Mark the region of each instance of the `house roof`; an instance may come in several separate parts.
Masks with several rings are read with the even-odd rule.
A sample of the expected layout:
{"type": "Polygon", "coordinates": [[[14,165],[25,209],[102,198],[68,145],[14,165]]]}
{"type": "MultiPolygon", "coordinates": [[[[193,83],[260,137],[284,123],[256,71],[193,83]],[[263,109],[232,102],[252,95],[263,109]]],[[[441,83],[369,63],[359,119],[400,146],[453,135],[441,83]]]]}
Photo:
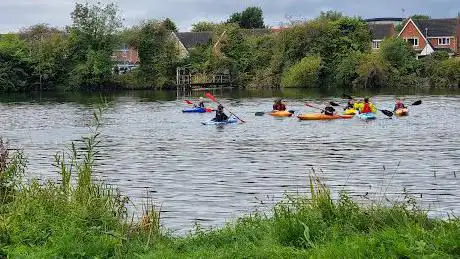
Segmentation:
{"type": "Polygon", "coordinates": [[[423,35],[426,37],[435,37],[450,36],[455,35],[456,29],[457,21],[454,17],[450,19],[435,19],[417,20],[413,20],[414,24],[418,27],[421,32],[428,35],[423,35]]]}
{"type": "Polygon", "coordinates": [[[394,32],[394,25],[392,24],[370,24],[368,25],[372,35],[372,39],[375,40],[381,40],[387,37],[393,36],[394,32]]]}
{"type": "Polygon", "coordinates": [[[176,35],[186,49],[189,49],[194,47],[198,45],[205,45],[209,43],[212,40],[213,34],[212,32],[177,32],[176,35]]]}
{"type": "Polygon", "coordinates": [[[370,18],[363,20],[368,23],[377,22],[387,22],[385,21],[392,22],[400,22],[404,21],[404,18],[388,17],[384,17],[380,18],[370,18]]]}

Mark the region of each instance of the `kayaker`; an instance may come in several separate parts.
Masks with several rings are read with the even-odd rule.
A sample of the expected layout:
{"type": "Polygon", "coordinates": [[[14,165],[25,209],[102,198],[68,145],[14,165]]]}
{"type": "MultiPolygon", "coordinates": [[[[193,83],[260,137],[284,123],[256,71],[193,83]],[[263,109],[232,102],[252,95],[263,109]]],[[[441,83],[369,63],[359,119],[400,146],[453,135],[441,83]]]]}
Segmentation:
{"type": "Polygon", "coordinates": [[[350,109],[354,109],[355,101],[352,99],[350,99],[347,103],[347,104],[344,108],[344,110],[350,109]]]}
{"type": "Polygon", "coordinates": [[[195,103],[194,107],[197,108],[205,108],[204,99],[203,97],[199,97],[199,103],[196,105],[195,103]]]}
{"type": "Polygon", "coordinates": [[[335,111],[337,111],[331,106],[333,105],[327,104],[325,108],[322,112],[323,113],[326,115],[332,116],[335,115],[335,111]]]}
{"type": "Polygon", "coordinates": [[[406,107],[402,101],[401,99],[397,99],[395,103],[394,110],[395,111],[399,109],[403,109],[406,108],[406,107]]]}
{"type": "Polygon", "coordinates": [[[219,104],[216,111],[216,115],[214,119],[212,120],[218,122],[226,121],[230,118],[224,113],[223,108],[224,108],[223,106],[219,104]]]}
{"type": "Polygon", "coordinates": [[[273,110],[280,111],[284,111],[286,110],[286,106],[282,101],[282,99],[279,99],[275,100],[273,107],[273,110]]]}
{"type": "Polygon", "coordinates": [[[354,106],[359,109],[360,114],[361,113],[376,113],[377,111],[376,107],[368,100],[370,99],[366,97],[365,99],[364,97],[364,102],[354,106]]]}

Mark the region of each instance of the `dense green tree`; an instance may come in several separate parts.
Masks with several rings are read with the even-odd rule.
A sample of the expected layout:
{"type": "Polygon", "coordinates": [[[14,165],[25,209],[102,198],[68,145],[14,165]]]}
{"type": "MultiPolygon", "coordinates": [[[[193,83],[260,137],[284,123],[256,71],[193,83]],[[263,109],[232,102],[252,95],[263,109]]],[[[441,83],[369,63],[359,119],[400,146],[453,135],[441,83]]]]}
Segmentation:
{"type": "Polygon", "coordinates": [[[4,91],[17,91],[32,90],[29,83],[32,82],[33,68],[29,58],[27,56],[27,47],[26,42],[22,40],[15,34],[5,34],[0,36],[0,89],[4,91]]]}
{"type": "Polygon", "coordinates": [[[141,38],[141,28],[137,25],[128,28],[124,28],[118,35],[118,41],[121,46],[127,46],[132,47],[137,49],[139,46],[141,38]]]}
{"type": "Polygon", "coordinates": [[[140,70],[140,75],[147,86],[156,87],[161,87],[171,85],[174,81],[175,70],[178,63],[178,49],[176,45],[172,40],[171,33],[161,22],[155,21],[146,21],[141,27],[141,38],[139,46],[140,70]]]}
{"type": "Polygon", "coordinates": [[[167,19],[163,20],[162,24],[166,29],[170,31],[177,32],[178,30],[176,24],[169,18],[165,18],[167,19]]]}
{"type": "Polygon", "coordinates": [[[191,25],[193,26],[192,27],[191,30],[193,32],[207,32],[214,31],[218,25],[218,24],[210,22],[205,21],[201,21],[191,25]]]}
{"type": "Polygon", "coordinates": [[[381,44],[380,53],[384,60],[386,60],[393,68],[398,70],[403,74],[405,74],[413,72],[415,68],[415,53],[412,47],[408,44],[402,39],[398,37],[388,38],[384,40],[381,44]]]}
{"type": "Polygon", "coordinates": [[[262,9],[258,7],[247,7],[243,12],[239,13],[233,13],[230,17],[227,22],[230,23],[236,23],[242,28],[249,29],[260,28],[264,28],[263,13],[262,9]]]}
{"type": "Polygon", "coordinates": [[[388,74],[388,63],[377,53],[369,53],[367,54],[361,54],[359,60],[356,70],[358,77],[354,81],[355,86],[367,88],[377,88],[385,86],[388,74]]]}
{"type": "Polygon", "coordinates": [[[319,82],[319,74],[321,63],[321,59],[318,57],[305,57],[298,63],[289,68],[283,75],[281,85],[285,87],[317,87],[319,82]]]}
{"type": "Polygon", "coordinates": [[[121,20],[119,16],[117,6],[113,4],[103,5],[101,2],[94,5],[76,3],[74,11],[70,14],[74,23],[69,27],[70,54],[72,59],[75,64],[75,68],[72,72],[70,82],[73,86],[87,88],[96,87],[100,87],[110,82],[112,75],[112,65],[111,56],[113,51],[118,45],[116,34],[121,27],[121,20]]]}
{"type": "Polygon", "coordinates": [[[321,11],[320,16],[319,15],[318,19],[322,19],[331,21],[335,21],[339,20],[344,17],[342,13],[337,11],[331,10],[325,12],[323,11],[321,11]]]}
{"type": "Polygon", "coordinates": [[[356,52],[352,52],[341,60],[338,64],[336,70],[334,74],[335,82],[338,86],[344,87],[348,87],[352,86],[352,82],[358,77],[357,68],[360,62],[360,61],[362,54],[361,52],[354,51],[356,52]]]}
{"type": "Polygon", "coordinates": [[[66,84],[68,76],[68,72],[71,67],[68,59],[69,55],[68,41],[65,32],[56,28],[43,24],[39,24],[21,30],[20,35],[27,43],[29,50],[31,62],[33,63],[34,69],[34,74],[38,81],[34,82],[34,85],[41,90],[50,89],[54,89],[59,86],[66,84]]]}

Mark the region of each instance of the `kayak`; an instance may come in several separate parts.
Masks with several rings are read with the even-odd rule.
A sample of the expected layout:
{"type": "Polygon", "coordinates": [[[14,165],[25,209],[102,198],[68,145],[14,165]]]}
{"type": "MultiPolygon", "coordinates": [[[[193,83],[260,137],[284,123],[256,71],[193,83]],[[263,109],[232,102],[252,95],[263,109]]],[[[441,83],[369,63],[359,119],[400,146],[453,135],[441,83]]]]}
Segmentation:
{"type": "Polygon", "coordinates": [[[400,108],[402,109],[397,109],[395,112],[396,115],[399,116],[408,116],[408,108],[400,108]]]}
{"type": "Polygon", "coordinates": [[[301,114],[297,116],[300,120],[326,120],[345,119],[350,119],[354,116],[352,115],[327,115],[320,113],[314,113],[312,114],[301,114]]]}
{"type": "Polygon", "coordinates": [[[350,108],[351,109],[346,109],[343,113],[343,115],[355,115],[357,113],[356,109],[350,108]]]}
{"type": "Polygon", "coordinates": [[[277,117],[289,117],[293,115],[294,114],[288,111],[279,111],[275,110],[271,112],[270,111],[269,115],[277,117]]]}
{"type": "Polygon", "coordinates": [[[359,114],[359,118],[365,120],[371,120],[376,119],[376,114],[371,112],[372,113],[363,113],[359,114]]]}
{"type": "Polygon", "coordinates": [[[221,125],[237,123],[238,121],[237,119],[233,118],[229,118],[228,120],[219,122],[215,121],[213,120],[215,119],[208,120],[210,121],[200,122],[204,125],[221,125]]]}
{"type": "Polygon", "coordinates": [[[212,112],[212,109],[208,108],[207,108],[193,107],[195,108],[191,108],[183,109],[182,112],[185,113],[201,113],[212,112]]]}

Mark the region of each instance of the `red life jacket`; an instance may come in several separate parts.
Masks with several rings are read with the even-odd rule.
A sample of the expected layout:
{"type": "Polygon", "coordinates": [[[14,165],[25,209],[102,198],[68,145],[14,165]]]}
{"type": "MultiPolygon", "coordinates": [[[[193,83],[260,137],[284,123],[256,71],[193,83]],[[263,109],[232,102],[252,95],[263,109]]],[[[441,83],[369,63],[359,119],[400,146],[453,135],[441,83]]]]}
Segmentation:
{"type": "Polygon", "coordinates": [[[403,103],[396,103],[395,108],[396,109],[400,109],[405,108],[403,103]]]}
{"type": "Polygon", "coordinates": [[[371,107],[369,103],[365,103],[363,108],[361,112],[362,113],[371,113],[372,111],[371,107]]]}

